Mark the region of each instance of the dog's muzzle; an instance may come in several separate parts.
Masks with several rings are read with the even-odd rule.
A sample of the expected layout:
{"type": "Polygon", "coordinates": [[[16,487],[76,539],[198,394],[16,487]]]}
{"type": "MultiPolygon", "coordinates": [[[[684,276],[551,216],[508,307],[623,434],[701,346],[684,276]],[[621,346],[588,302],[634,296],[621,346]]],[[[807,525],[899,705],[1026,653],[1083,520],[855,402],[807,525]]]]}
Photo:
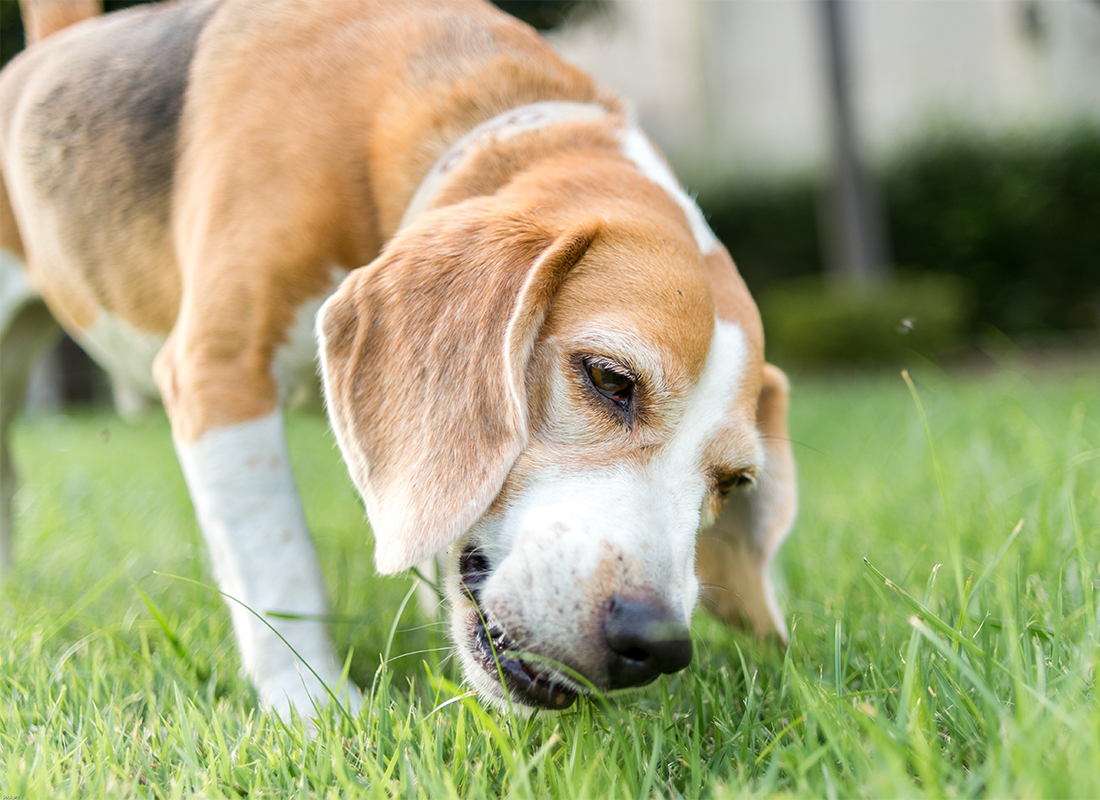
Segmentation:
{"type": "Polygon", "coordinates": [[[469,633],[468,643],[482,668],[491,676],[503,682],[512,700],[531,706],[555,710],[567,708],[585,688],[585,681],[600,690],[624,689],[648,684],[662,674],[671,674],[686,668],[692,660],[693,649],[687,626],[658,601],[613,595],[604,600],[599,613],[602,642],[594,644],[602,653],[595,668],[580,670],[558,660],[542,658],[510,639],[505,630],[483,611],[479,601],[481,589],[491,572],[491,566],[481,550],[469,548],[460,555],[459,566],[463,589],[475,606],[477,619],[469,633]],[[583,680],[577,681],[569,673],[579,675],[583,680]]]}

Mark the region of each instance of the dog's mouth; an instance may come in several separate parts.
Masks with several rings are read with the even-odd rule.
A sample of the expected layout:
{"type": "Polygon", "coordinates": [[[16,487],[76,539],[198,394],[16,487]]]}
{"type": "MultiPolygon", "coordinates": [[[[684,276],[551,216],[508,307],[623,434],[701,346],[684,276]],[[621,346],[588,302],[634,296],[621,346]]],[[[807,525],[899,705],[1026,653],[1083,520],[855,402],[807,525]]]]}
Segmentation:
{"type": "Polygon", "coordinates": [[[488,559],[475,547],[463,552],[460,558],[460,571],[463,588],[475,606],[477,619],[471,634],[471,644],[481,667],[493,678],[502,681],[511,699],[527,705],[554,710],[568,708],[576,699],[578,693],[514,654],[521,650],[508,639],[503,629],[486,617],[479,603],[480,590],[490,571],[488,559]]]}

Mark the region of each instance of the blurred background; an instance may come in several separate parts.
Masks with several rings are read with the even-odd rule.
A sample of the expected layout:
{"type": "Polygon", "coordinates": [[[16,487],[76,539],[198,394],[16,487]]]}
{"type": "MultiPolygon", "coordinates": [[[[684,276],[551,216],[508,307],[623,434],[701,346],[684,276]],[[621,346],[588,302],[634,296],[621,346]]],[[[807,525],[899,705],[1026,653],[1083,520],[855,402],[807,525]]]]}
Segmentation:
{"type": "Polygon", "coordinates": [[[591,14],[548,34],[564,54],[634,101],[642,125],[660,145],[730,251],[763,310],[769,357],[788,366],[895,363],[916,351],[933,359],[973,359],[992,348],[1017,346],[1043,352],[1096,347],[1100,339],[1100,0],[631,0],[604,3],[591,14]]]}
{"type": "MultiPolygon", "coordinates": [[[[1095,357],[1100,351],[1100,0],[514,0],[496,4],[543,30],[563,55],[633,102],[640,123],[665,153],[735,259],[764,314],[769,358],[789,368],[818,370],[898,364],[916,354],[939,363],[979,365],[1000,348],[1047,358],[1095,357]]],[[[31,401],[39,405],[108,398],[110,388],[71,343],[65,343],[39,371],[31,401]]],[[[23,46],[16,2],[0,0],[0,53],[5,61],[23,46]]],[[[106,0],[108,10],[136,4],[106,0]]]]}

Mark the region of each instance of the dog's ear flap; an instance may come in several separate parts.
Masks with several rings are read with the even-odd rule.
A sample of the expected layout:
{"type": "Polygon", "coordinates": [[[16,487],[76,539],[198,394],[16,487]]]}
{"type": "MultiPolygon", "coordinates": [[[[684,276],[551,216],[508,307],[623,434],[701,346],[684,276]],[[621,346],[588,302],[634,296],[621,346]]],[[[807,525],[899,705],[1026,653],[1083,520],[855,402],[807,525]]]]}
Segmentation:
{"type": "Polygon", "coordinates": [[[785,644],[787,640],[787,628],[776,598],[769,568],[777,549],[792,527],[797,511],[797,496],[795,466],[788,434],[787,419],[789,385],[785,375],[776,367],[765,363],[761,390],[757,404],[757,427],[765,449],[765,462],[754,487],[730,496],[712,529],[701,533],[698,547],[697,566],[707,607],[725,622],[741,627],[748,625],[762,638],[774,634],[785,644]]]}
{"type": "Polygon", "coordinates": [[[375,562],[380,573],[389,574],[408,568],[457,540],[491,505],[528,439],[525,371],[536,338],[548,312],[550,301],[573,266],[582,258],[595,235],[596,223],[565,233],[550,233],[488,197],[426,214],[412,226],[396,235],[373,263],[351,273],[321,309],[317,322],[324,388],[331,422],[351,475],[364,500],[376,541],[375,562]]]}

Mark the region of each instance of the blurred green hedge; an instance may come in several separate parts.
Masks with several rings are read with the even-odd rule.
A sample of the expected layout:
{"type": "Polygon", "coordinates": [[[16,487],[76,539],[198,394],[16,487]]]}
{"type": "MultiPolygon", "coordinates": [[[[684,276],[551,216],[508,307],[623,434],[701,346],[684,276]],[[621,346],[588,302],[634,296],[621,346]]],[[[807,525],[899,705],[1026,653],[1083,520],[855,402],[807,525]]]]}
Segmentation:
{"type": "Polygon", "coordinates": [[[965,282],[955,276],[929,273],[917,274],[900,273],[891,280],[856,287],[827,280],[820,276],[809,276],[776,283],[756,295],[764,323],[768,358],[786,366],[903,364],[912,351],[936,360],[950,355],[960,347],[974,299],[965,282]]]}
{"type": "Polygon", "coordinates": [[[896,263],[914,265],[963,277],[974,287],[977,299],[972,324],[989,324],[1005,331],[1100,329],[1100,131],[1079,131],[1048,143],[1025,145],[1001,144],[990,147],[962,142],[944,144],[922,153],[888,175],[884,184],[896,263]]]}
{"type": "MultiPolygon", "coordinates": [[[[974,332],[992,326],[1008,334],[1100,329],[1100,130],[1078,130],[1040,141],[983,142],[940,139],[911,152],[877,177],[887,210],[893,261],[914,273],[954,276],[971,301],[955,306],[964,314],[958,330],[974,332]]],[[[703,195],[699,200],[716,233],[727,244],[750,288],[761,297],[788,280],[821,273],[817,213],[820,189],[808,181],[787,186],[703,195]]],[[[789,293],[793,308],[808,291],[808,284],[794,284],[789,293]]]]}

